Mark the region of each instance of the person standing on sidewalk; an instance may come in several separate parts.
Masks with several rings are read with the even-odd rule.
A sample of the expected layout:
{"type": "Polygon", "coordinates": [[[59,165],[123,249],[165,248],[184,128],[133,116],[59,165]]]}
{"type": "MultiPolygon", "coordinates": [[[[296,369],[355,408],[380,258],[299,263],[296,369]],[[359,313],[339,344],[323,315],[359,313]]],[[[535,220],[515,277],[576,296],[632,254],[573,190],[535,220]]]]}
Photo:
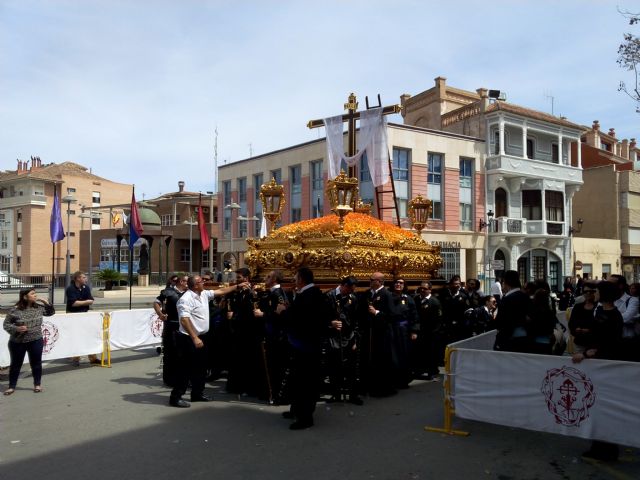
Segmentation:
{"type": "MultiPolygon", "coordinates": [[[[73,275],[72,281],[65,291],[66,303],[66,313],[83,313],[89,311],[94,302],[90,289],[87,285],[87,276],[81,271],[76,271],[73,275]]],[[[100,365],[101,361],[97,359],[96,354],[91,354],[87,356],[91,365],[100,365]]],[[[72,357],[72,362],[75,367],[78,367],[80,363],[80,357],[72,357]]]]}
{"type": "Polygon", "coordinates": [[[13,309],[6,316],[3,325],[4,330],[10,334],[8,345],[11,360],[9,378],[9,388],[3,392],[5,396],[13,395],[25,356],[28,352],[34,385],[33,390],[36,394],[41,392],[42,360],[42,355],[44,344],[42,333],[42,322],[43,316],[51,316],[56,312],[49,303],[42,299],[38,299],[34,288],[20,290],[19,300],[13,309]]]}
{"type": "Polygon", "coordinates": [[[177,304],[178,316],[180,320],[179,330],[176,336],[176,344],[178,357],[178,368],[174,386],[171,392],[169,404],[174,407],[183,408],[189,408],[191,404],[181,398],[186,392],[189,381],[191,382],[191,402],[207,402],[213,399],[204,394],[207,362],[207,351],[204,341],[209,328],[209,300],[216,296],[229,294],[239,288],[249,288],[249,284],[245,282],[240,284],[215,290],[205,290],[203,281],[200,275],[188,276],[187,285],[188,289],[182,296],[177,304]]]}
{"type": "Polygon", "coordinates": [[[171,281],[155,300],[153,306],[154,310],[158,316],[163,321],[162,344],[163,359],[162,363],[163,371],[163,383],[169,387],[173,387],[175,383],[177,364],[176,335],[179,328],[179,320],[177,308],[177,303],[187,289],[187,275],[181,276],[175,275],[171,277],[171,281]]]}

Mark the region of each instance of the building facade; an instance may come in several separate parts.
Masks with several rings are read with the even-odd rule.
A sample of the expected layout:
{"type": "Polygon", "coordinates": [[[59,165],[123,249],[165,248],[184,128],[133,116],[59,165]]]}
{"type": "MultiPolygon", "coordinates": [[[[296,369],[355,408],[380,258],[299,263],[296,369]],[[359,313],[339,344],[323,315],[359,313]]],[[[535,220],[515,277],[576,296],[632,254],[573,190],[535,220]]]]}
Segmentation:
{"type": "Polygon", "coordinates": [[[576,259],[585,276],[604,278],[610,273],[623,273],[630,283],[640,281],[640,175],[639,150],[634,139],[618,139],[613,128],[606,133],[602,131],[597,119],[582,137],[580,147],[583,164],[584,187],[575,195],[574,208],[574,216],[583,220],[582,228],[575,234],[576,240],[606,239],[618,242],[618,257],[603,256],[603,242],[598,242],[581,253],[576,245],[576,259]]]}
{"type": "MultiPolygon", "coordinates": [[[[447,280],[456,273],[466,278],[476,278],[483,275],[485,231],[479,230],[479,220],[485,218],[484,174],[482,168],[485,148],[484,140],[461,134],[421,127],[388,123],[387,130],[396,194],[399,205],[400,222],[403,227],[410,228],[407,213],[407,202],[420,193],[433,201],[432,215],[422,235],[425,240],[441,247],[444,264],[439,276],[447,280]]],[[[325,193],[327,177],[326,143],[325,138],[221,166],[218,172],[221,215],[218,248],[221,258],[233,260],[234,265],[243,265],[243,255],[246,250],[246,238],[259,236],[261,222],[251,217],[261,219],[262,207],[259,197],[260,186],[273,178],[284,187],[286,204],[280,223],[284,224],[331,214],[325,193]]],[[[373,205],[372,214],[377,217],[378,203],[382,208],[393,204],[392,194],[382,194],[378,199],[369,174],[365,158],[356,168],[362,200],[373,205]]],[[[383,220],[396,223],[394,209],[381,210],[383,220]]]]}
{"type": "MultiPolygon", "coordinates": [[[[73,272],[79,268],[79,234],[83,220],[79,215],[83,208],[96,208],[106,204],[122,203],[131,198],[131,185],[113,182],[93,174],[87,168],[72,162],[43,164],[39,157],[31,157],[30,161],[18,160],[17,170],[0,172],[0,270],[6,273],[26,275],[43,275],[52,273],[52,252],[54,261],[53,268],[56,273],[65,273],[67,242],[70,254],[70,268],[73,272]],[[64,228],[68,237],[52,246],[49,229],[54,193],[54,185],[58,185],[58,192],[62,199],[61,210],[64,228]],[[73,201],[65,203],[64,198],[73,201]]],[[[109,226],[109,218],[91,218],[92,228],[98,230],[109,226]]]]}
{"type": "Polygon", "coordinates": [[[581,152],[572,155],[571,144],[579,144],[584,128],[565,119],[511,104],[498,99],[500,93],[481,88],[473,92],[448,87],[443,77],[437,77],[433,88],[414,96],[402,95],[405,123],[415,123],[484,139],[481,155],[484,160],[486,199],[486,208],[489,219],[487,250],[488,272],[491,276],[499,276],[503,270],[519,270],[522,283],[544,277],[555,290],[562,285],[562,277],[572,273],[571,250],[572,199],[582,184],[581,152]]]}

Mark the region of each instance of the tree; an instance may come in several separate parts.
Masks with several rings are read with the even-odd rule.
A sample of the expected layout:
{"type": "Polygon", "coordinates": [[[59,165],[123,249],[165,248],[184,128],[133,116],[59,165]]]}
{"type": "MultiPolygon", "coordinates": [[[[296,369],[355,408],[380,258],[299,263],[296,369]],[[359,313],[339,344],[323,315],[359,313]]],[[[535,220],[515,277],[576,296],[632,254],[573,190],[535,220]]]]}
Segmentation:
{"type": "MultiPolygon", "coordinates": [[[[617,62],[620,67],[628,71],[633,72],[634,78],[633,85],[629,86],[623,81],[620,82],[618,90],[625,93],[636,102],[636,111],[640,114],[640,38],[630,33],[627,33],[623,35],[624,41],[618,48],[618,58],[617,62]]],[[[618,10],[629,21],[629,25],[635,25],[640,23],[640,14],[631,12],[618,10]]]]}

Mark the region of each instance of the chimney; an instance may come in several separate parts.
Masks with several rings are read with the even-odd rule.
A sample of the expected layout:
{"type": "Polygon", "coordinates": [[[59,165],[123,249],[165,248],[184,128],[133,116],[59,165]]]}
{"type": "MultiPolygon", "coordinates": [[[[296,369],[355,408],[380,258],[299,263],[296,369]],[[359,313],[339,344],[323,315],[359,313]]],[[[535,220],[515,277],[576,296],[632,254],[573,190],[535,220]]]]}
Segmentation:
{"type": "Polygon", "coordinates": [[[480,101],[479,104],[482,112],[486,111],[486,109],[489,105],[488,93],[488,89],[486,88],[479,88],[475,90],[480,97],[480,101]]]}
{"type": "Polygon", "coordinates": [[[402,117],[404,118],[406,113],[406,109],[405,106],[407,101],[408,101],[411,96],[410,94],[405,94],[407,93],[400,95],[400,102],[402,108],[401,113],[402,117]]]}
{"type": "Polygon", "coordinates": [[[610,128],[608,134],[609,135],[615,138],[615,130],[614,128],[610,128]]]}
{"type": "Polygon", "coordinates": [[[179,181],[178,183],[179,191],[180,193],[184,191],[185,182],[183,181],[179,181]]]}
{"type": "Polygon", "coordinates": [[[446,77],[437,77],[433,80],[435,80],[436,91],[438,96],[440,99],[444,98],[446,90],[446,77]]]}
{"type": "Polygon", "coordinates": [[[621,143],[620,152],[620,156],[624,158],[625,159],[629,159],[629,148],[628,141],[627,139],[623,139],[621,143]]]}
{"type": "Polygon", "coordinates": [[[600,129],[600,125],[598,120],[594,120],[592,126],[593,130],[599,131],[600,129]]]}
{"type": "Polygon", "coordinates": [[[630,144],[629,145],[630,149],[632,149],[636,147],[636,140],[635,138],[631,138],[630,140],[630,144]]]}

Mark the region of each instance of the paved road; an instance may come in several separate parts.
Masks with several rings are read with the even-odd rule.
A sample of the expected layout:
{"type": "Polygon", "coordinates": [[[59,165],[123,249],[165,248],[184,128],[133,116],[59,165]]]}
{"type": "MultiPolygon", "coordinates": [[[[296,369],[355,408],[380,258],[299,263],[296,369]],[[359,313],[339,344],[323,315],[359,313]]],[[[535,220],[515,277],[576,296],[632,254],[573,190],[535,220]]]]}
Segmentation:
{"type": "MultiPolygon", "coordinates": [[[[438,479],[640,479],[640,451],[624,450],[621,461],[615,464],[587,463],[578,455],[590,445],[584,440],[467,421],[455,420],[455,428],[472,432],[466,439],[423,431],[425,425],[442,426],[442,387],[440,383],[413,382],[412,387],[389,399],[368,399],[363,407],[319,404],[314,429],[292,432],[280,414],[286,408],[268,406],[263,403],[222,393],[222,381],[209,385],[216,401],[208,404],[195,404],[187,410],[168,407],[168,391],[159,381],[159,357],[150,349],[115,353],[112,368],[82,366],[74,369],[65,360],[45,365],[44,392],[37,395],[30,390],[31,378],[21,378],[15,395],[0,398],[0,479],[21,480],[32,478],[109,480],[120,479],[262,479],[326,480],[331,479],[386,479],[393,480],[438,479]]],[[[6,388],[6,379],[1,379],[2,389],[6,388]]]]}

